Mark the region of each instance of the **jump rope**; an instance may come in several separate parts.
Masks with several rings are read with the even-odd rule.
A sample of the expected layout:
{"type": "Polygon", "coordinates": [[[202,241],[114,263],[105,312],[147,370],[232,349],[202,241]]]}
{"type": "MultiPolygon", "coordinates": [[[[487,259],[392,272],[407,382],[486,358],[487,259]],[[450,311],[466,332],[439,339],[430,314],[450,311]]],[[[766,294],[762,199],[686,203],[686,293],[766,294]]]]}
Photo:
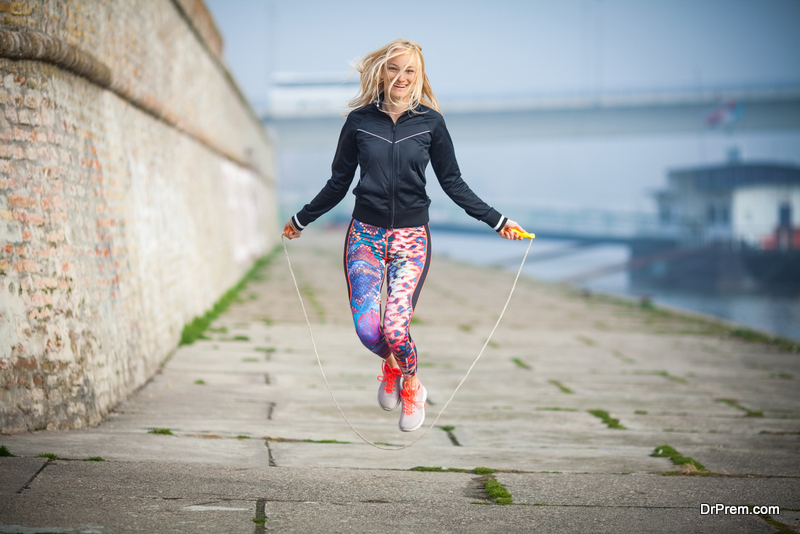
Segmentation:
{"type": "Polygon", "coordinates": [[[288,266],[301,306],[308,328],[313,348],[319,368],[331,398],[348,426],[359,438],[367,444],[377,449],[388,451],[400,451],[411,447],[420,441],[432,430],[483,354],[502,319],[510,302],[530,249],[535,235],[511,229],[522,237],[530,240],[515,278],[509,295],[496,322],[479,353],[457,386],[432,423],[417,439],[406,445],[394,447],[388,447],[377,444],[367,439],[351,424],[338,402],[332,390],[324,371],[314,338],[312,328],[300,290],[292,266],[285,240],[285,234],[282,234],[281,239],[288,266]]]}

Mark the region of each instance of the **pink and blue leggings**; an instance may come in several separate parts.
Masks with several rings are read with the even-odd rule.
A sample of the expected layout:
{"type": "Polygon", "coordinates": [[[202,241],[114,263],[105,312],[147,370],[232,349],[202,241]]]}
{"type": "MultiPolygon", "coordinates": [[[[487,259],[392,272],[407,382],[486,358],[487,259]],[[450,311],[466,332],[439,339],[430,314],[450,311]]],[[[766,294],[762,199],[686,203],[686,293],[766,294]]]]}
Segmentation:
{"type": "Polygon", "coordinates": [[[370,351],[385,359],[393,353],[405,377],[416,375],[417,350],[409,332],[411,318],[427,274],[430,257],[430,234],[428,225],[409,228],[388,229],[366,224],[353,220],[348,231],[344,254],[344,264],[348,285],[350,304],[357,336],[370,351]],[[387,299],[385,313],[381,314],[381,291],[384,277],[387,283],[387,299]]]}

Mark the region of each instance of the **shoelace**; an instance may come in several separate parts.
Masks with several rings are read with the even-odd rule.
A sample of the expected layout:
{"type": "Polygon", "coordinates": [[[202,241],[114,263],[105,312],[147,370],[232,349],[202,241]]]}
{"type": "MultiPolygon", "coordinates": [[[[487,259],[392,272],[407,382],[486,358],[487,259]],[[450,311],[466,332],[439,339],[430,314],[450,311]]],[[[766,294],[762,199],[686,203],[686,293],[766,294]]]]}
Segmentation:
{"type": "Polygon", "coordinates": [[[393,393],[397,384],[397,378],[402,375],[402,371],[396,368],[388,367],[390,369],[388,377],[384,368],[382,375],[377,377],[378,380],[384,382],[384,388],[386,393],[389,394],[393,393]]]}
{"type": "Polygon", "coordinates": [[[414,399],[421,393],[421,385],[416,390],[412,391],[403,389],[400,394],[403,400],[403,411],[405,415],[412,415],[415,407],[422,409],[424,408],[425,404],[424,402],[418,402],[414,399]]]}
{"type": "Polygon", "coordinates": [[[511,300],[533,241],[529,243],[515,278],[509,295],[495,324],[480,351],[462,379],[457,386],[434,420],[421,435],[409,444],[395,447],[388,447],[376,444],[363,436],[350,422],[335,397],[323,368],[314,337],[307,311],[292,266],[283,234],[281,240],[289,269],[301,306],[308,327],[309,335],[319,368],[327,389],[335,405],[348,427],[365,443],[377,449],[397,452],[411,447],[424,438],[434,427],[480,359],[501,321],[511,300]]]}

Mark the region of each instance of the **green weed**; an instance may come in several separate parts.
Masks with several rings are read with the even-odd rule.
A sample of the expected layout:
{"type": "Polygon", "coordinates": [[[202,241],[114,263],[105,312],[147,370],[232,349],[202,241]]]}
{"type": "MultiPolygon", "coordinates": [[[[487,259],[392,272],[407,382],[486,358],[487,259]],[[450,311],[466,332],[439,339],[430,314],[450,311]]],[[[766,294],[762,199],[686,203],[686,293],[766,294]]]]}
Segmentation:
{"type": "Polygon", "coordinates": [[[9,450],[5,445],[0,445],[0,457],[14,457],[17,455],[12,454],[9,450]]]}
{"type": "Polygon", "coordinates": [[[495,473],[496,471],[495,469],[483,467],[477,467],[472,471],[476,474],[485,475],[489,475],[495,473]]]}
{"type": "Polygon", "coordinates": [[[574,394],[574,391],[564,385],[560,382],[556,380],[549,380],[548,382],[553,385],[559,388],[563,393],[568,394],[574,394]]]}
{"type": "Polygon", "coordinates": [[[758,514],[762,519],[776,529],[779,534],[796,534],[797,531],[791,528],[790,526],[776,520],[771,516],[767,514],[758,514]]]}
{"type": "Polygon", "coordinates": [[[746,417],[763,417],[763,412],[751,410],[741,405],[738,400],[729,398],[718,398],[717,401],[727,404],[744,412],[746,417]]]}
{"type": "Polygon", "coordinates": [[[209,326],[208,331],[214,333],[228,333],[228,329],[225,325],[221,327],[215,328],[210,327],[209,326]]]}
{"type": "Polygon", "coordinates": [[[194,381],[194,384],[199,385],[206,385],[206,383],[205,381],[201,379],[198,379],[194,381]]]}
{"type": "Polygon", "coordinates": [[[483,482],[484,488],[490,499],[492,499],[497,505],[509,505],[513,504],[513,498],[506,488],[493,477],[486,477],[483,482]]]}
{"type": "Polygon", "coordinates": [[[229,308],[232,303],[237,300],[239,294],[253,277],[276,257],[279,248],[276,246],[272,251],[255,261],[251,267],[236,285],[230,289],[202,316],[195,317],[192,321],[186,324],[183,329],[181,335],[180,345],[188,345],[193,343],[199,339],[209,339],[203,335],[214,320],[229,308]]]}
{"type": "Polygon", "coordinates": [[[656,447],[651,457],[662,457],[669,458],[674,465],[686,468],[683,473],[664,473],[667,474],[683,474],[702,473],[708,473],[707,468],[697,461],[689,457],[683,456],[675,449],[668,445],[661,445],[663,446],[656,447]]]}
{"type": "Polygon", "coordinates": [[[604,410],[595,409],[593,410],[587,410],[587,412],[602,420],[606,424],[608,428],[613,429],[626,429],[626,427],[622,425],[618,419],[612,418],[608,412],[604,410]]]}
{"type": "Polygon", "coordinates": [[[519,367],[523,369],[530,370],[532,369],[528,364],[519,358],[512,358],[511,362],[513,362],[519,367]]]}
{"type": "Polygon", "coordinates": [[[42,453],[38,455],[38,457],[43,458],[47,458],[51,460],[58,460],[59,458],[56,454],[50,453],[42,453]]]}
{"type": "Polygon", "coordinates": [[[174,435],[170,428],[154,428],[150,430],[147,432],[151,434],[168,435],[174,435]]]}
{"type": "Polygon", "coordinates": [[[85,460],[86,461],[103,462],[107,461],[106,460],[99,456],[93,456],[95,457],[90,457],[85,460]]]}

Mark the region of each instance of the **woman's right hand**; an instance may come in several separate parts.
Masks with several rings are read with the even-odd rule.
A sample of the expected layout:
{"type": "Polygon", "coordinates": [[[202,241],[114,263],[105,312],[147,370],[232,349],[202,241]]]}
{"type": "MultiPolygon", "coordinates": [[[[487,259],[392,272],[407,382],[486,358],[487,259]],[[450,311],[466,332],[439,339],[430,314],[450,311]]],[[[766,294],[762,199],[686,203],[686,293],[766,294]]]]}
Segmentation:
{"type": "Polygon", "coordinates": [[[283,231],[283,235],[289,239],[293,239],[296,238],[301,237],[301,231],[296,229],[291,219],[285,224],[285,226],[283,231]]]}

